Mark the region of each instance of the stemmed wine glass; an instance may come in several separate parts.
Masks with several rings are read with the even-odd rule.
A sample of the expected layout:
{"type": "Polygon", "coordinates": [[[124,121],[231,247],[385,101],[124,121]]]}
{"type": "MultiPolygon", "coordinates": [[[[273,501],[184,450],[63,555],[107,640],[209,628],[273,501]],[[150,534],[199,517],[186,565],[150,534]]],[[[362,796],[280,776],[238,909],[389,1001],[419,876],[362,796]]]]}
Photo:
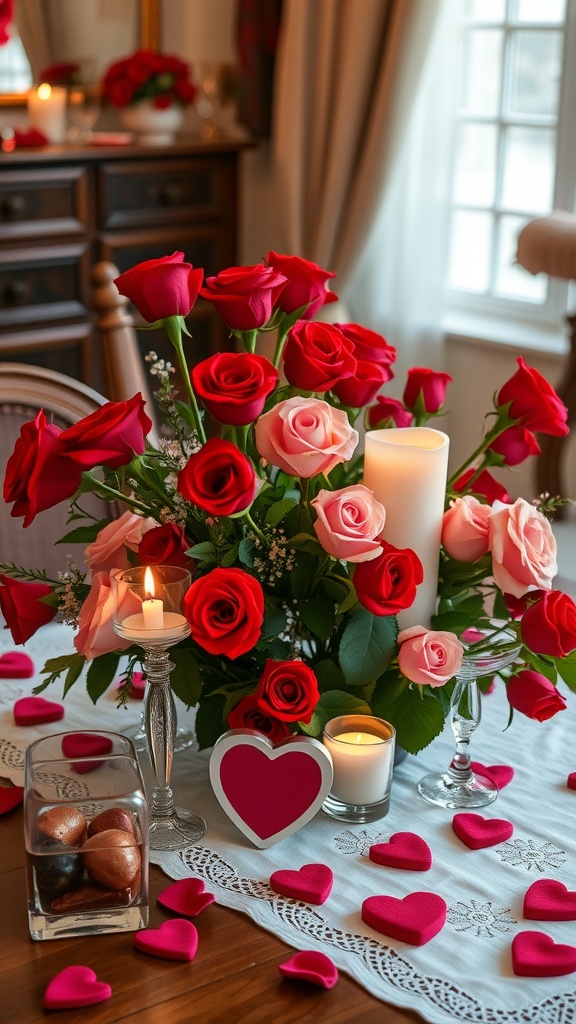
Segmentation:
{"type": "Polygon", "coordinates": [[[520,646],[511,635],[504,632],[492,639],[485,638],[469,647],[464,654],[462,664],[457,674],[450,707],[451,726],[456,742],[456,748],[448,770],[443,773],[429,773],[418,784],[418,792],[427,801],[444,807],[465,809],[484,806],[494,801],[498,794],[498,788],[492,780],[472,770],[469,746],[471,738],[481,719],[481,699],[478,683],[479,678],[493,676],[512,664],[520,651],[520,646]]]}
{"type": "Polygon", "coordinates": [[[175,708],[170,685],[170,675],[173,665],[169,659],[168,649],[190,635],[190,625],[181,611],[183,598],[190,584],[191,577],[188,571],[179,567],[158,565],[153,568],[138,566],[114,574],[115,613],[114,628],[118,635],[142,647],[145,655],[144,666],[148,684],[144,715],[149,754],[155,780],[150,813],[149,836],[151,850],[178,850],[197,842],[207,831],[206,823],[202,817],[184,808],[176,807],[170,782],[176,729],[175,708]]]}
{"type": "Polygon", "coordinates": [[[100,97],[98,92],[94,87],[74,86],[68,92],[68,107],[71,126],[68,133],[68,139],[72,142],[85,143],[91,141],[94,126],[100,114],[100,97]]]}

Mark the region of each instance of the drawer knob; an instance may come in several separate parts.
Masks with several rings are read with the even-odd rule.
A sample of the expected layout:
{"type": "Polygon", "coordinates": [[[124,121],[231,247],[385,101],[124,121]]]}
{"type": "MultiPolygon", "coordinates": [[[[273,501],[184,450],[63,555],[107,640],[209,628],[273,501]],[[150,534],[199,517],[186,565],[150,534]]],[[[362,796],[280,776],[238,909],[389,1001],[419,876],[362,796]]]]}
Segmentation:
{"type": "Polygon", "coordinates": [[[16,194],[10,194],[3,199],[0,207],[3,217],[8,220],[14,219],[23,213],[26,207],[26,201],[23,195],[16,194]]]}
{"type": "Polygon", "coordinates": [[[20,305],[25,302],[28,298],[30,290],[30,286],[28,282],[20,279],[13,279],[7,283],[4,289],[4,299],[8,305],[20,305]]]}
{"type": "Polygon", "coordinates": [[[159,197],[160,204],[167,206],[176,206],[180,204],[184,197],[184,190],[181,185],[173,183],[168,183],[165,187],[160,190],[159,197]]]}

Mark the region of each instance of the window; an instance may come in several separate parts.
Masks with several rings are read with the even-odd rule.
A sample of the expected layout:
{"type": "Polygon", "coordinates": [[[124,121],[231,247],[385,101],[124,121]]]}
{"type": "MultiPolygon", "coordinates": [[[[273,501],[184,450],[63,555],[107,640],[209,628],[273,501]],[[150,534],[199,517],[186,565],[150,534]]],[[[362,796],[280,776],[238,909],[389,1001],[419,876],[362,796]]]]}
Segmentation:
{"type": "Polygon", "coordinates": [[[574,209],[576,158],[576,124],[570,96],[575,96],[576,32],[576,4],[567,0],[462,0],[463,17],[459,38],[459,76],[453,163],[448,278],[450,308],[485,314],[535,319],[549,324],[558,323],[567,306],[567,283],[531,275],[514,264],[517,237],[524,224],[557,208],[574,209]]]}
{"type": "Polygon", "coordinates": [[[16,34],[13,24],[10,28],[11,37],[7,43],[0,47],[0,92],[14,93],[27,90],[32,84],[32,76],[29,62],[20,38],[16,34]]]}

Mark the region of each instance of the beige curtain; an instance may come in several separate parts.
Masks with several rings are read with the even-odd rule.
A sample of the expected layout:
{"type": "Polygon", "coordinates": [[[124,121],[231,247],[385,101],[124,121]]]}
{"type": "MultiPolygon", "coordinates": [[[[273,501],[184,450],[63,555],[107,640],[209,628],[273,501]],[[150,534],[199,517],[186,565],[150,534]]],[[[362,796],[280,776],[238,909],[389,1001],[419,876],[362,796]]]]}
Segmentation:
{"type": "Polygon", "coordinates": [[[48,8],[44,0],[16,0],[14,14],[14,21],[30,64],[32,73],[33,81],[38,82],[38,76],[42,69],[55,62],[54,49],[54,43],[58,37],[58,8],[53,7],[48,8]]]}
{"type": "Polygon", "coordinates": [[[308,258],[337,273],[339,284],[344,285],[365,240],[387,185],[418,82],[418,76],[439,9],[439,0],[284,0],[274,98],[273,151],[284,251],[308,258]]]}

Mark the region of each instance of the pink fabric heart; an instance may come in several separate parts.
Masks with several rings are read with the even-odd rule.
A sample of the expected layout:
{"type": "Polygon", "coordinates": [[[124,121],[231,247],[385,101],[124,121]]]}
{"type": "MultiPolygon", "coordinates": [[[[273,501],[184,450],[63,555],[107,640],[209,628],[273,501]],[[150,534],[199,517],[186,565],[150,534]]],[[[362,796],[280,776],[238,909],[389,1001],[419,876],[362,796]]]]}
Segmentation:
{"type": "Polygon", "coordinates": [[[53,977],[45,990],[43,1002],[44,1009],[55,1010],[89,1006],[106,1001],[111,997],[112,991],[111,986],[106,983],[98,981],[95,972],[86,966],[74,965],[64,969],[53,977]]]}
{"type": "Polygon", "coordinates": [[[364,900],[362,906],[362,919],[367,925],[388,936],[413,945],[423,945],[435,936],[442,928],[446,922],[447,905],[443,898],[433,892],[414,892],[401,899],[385,895],[371,896],[364,900]]]}
{"type": "Polygon", "coordinates": [[[333,872],[327,865],[320,863],[310,863],[297,870],[278,870],[270,876],[269,883],[272,889],[280,895],[318,905],[323,904],[329,896],[333,883],[333,872]]]}
{"type": "Polygon", "coordinates": [[[0,657],[0,678],[14,679],[17,678],[31,678],[34,674],[34,664],[31,658],[23,652],[12,651],[3,653],[0,657]]]}
{"type": "Polygon", "coordinates": [[[401,868],[406,870],[419,871],[429,870],[432,863],[432,856],[430,848],[424,839],[415,833],[409,832],[399,832],[392,835],[387,843],[373,844],[369,850],[369,857],[371,861],[385,866],[401,868]]]}
{"type": "Polygon", "coordinates": [[[13,709],[14,721],[19,726],[26,726],[57,721],[63,718],[64,714],[64,707],[60,704],[48,700],[39,696],[30,696],[18,699],[15,703],[13,709]]]}
{"type": "Polygon", "coordinates": [[[156,929],[147,929],[134,933],[134,946],[143,953],[161,958],[176,960],[190,961],[194,959],[198,945],[198,934],[194,925],[189,921],[182,918],[166,921],[156,929]]]}
{"type": "Polygon", "coordinates": [[[528,919],[543,920],[576,920],[576,891],[570,891],[562,882],[551,879],[539,879],[532,884],[525,894],[523,908],[523,916],[528,919]]]}
{"type": "MultiPolygon", "coordinates": [[[[100,734],[76,732],[66,734],[62,740],[62,752],[66,758],[81,758],[96,757],[109,754],[113,747],[113,743],[110,737],[100,734]]],[[[72,767],[77,773],[81,774],[93,771],[101,765],[101,761],[84,760],[73,763],[72,767]]]]}
{"type": "Polygon", "coordinates": [[[215,896],[211,893],[204,891],[204,883],[199,878],[180,879],[162,891],[157,898],[158,902],[165,907],[179,914],[190,917],[195,917],[204,909],[215,901],[215,896]]]}
{"type": "Polygon", "coordinates": [[[485,776],[495,784],[499,790],[503,788],[511,782],[514,775],[514,769],[506,765],[492,765],[488,766],[481,763],[473,761],[471,765],[473,772],[485,776]]]}
{"type": "Polygon", "coordinates": [[[570,773],[567,779],[567,787],[573,790],[576,790],[576,772],[572,772],[574,773],[570,773]]]}
{"type": "Polygon", "coordinates": [[[452,823],[453,831],[462,842],[471,849],[476,850],[496,845],[507,840],[512,836],[514,829],[513,824],[505,819],[488,819],[479,814],[468,812],[461,812],[454,815],[452,823]]]}
{"type": "Polygon", "coordinates": [[[576,947],[562,944],[555,943],[552,938],[544,933],[536,931],[525,931],[516,935],[512,942],[512,962],[513,970],[516,975],[530,977],[554,977],[574,972],[576,968],[576,947]]]}
{"type": "MultiPolygon", "coordinates": [[[[131,679],[131,684],[127,692],[128,699],[141,700],[145,698],[146,678],[143,672],[133,672],[131,679]]],[[[117,689],[122,689],[125,685],[126,681],[123,678],[118,684],[117,689]]]]}
{"type": "Polygon", "coordinates": [[[23,802],[23,787],[15,786],[6,787],[2,786],[0,789],[0,815],[5,814],[23,802]]]}
{"type": "Polygon", "coordinates": [[[304,980],[328,989],[334,987],[338,980],[338,970],[330,958],[322,952],[310,950],[304,950],[298,952],[287,961],[279,965],[278,968],[283,977],[304,980]]]}

